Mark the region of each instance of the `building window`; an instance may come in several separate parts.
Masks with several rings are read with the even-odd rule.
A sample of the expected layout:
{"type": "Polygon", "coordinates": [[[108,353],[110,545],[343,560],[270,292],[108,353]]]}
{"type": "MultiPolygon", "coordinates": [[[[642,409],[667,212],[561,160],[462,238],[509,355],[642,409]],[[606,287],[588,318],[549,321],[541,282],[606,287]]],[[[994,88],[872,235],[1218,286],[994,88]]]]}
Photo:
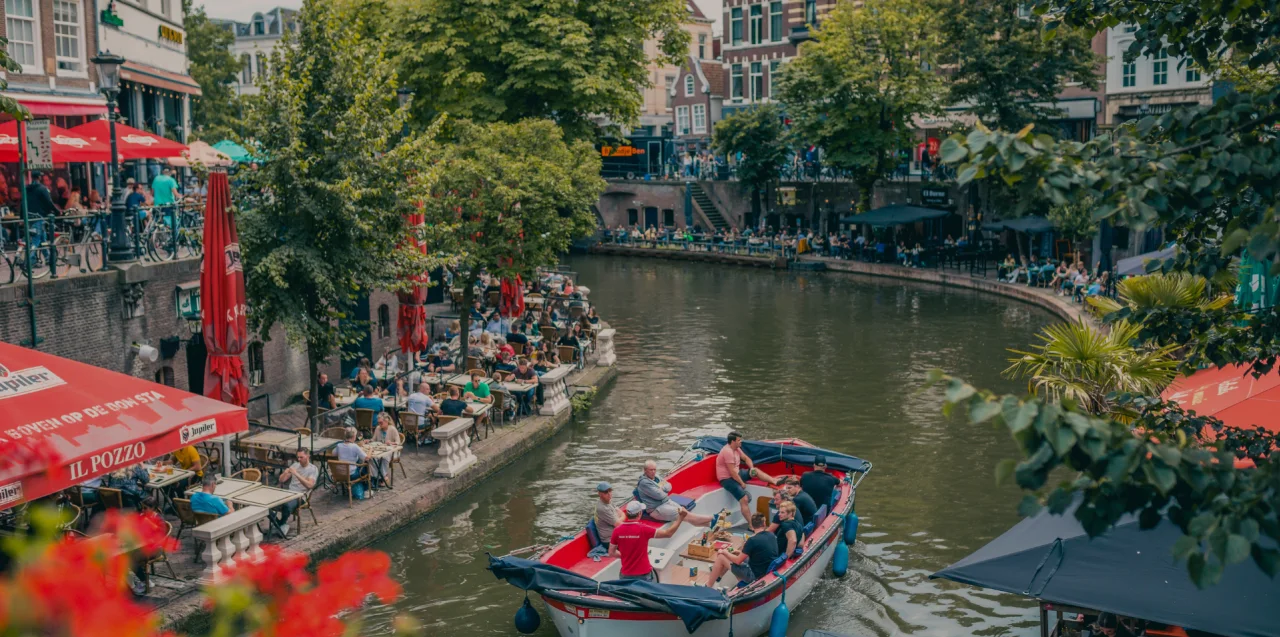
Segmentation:
{"type": "Polygon", "coordinates": [[[698,59],[706,59],[706,42],[707,38],[706,34],[699,34],[698,39],[698,59]]]}
{"type": "Polygon", "coordinates": [[[1166,49],[1162,49],[1153,56],[1153,67],[1152,83],[1157,86],[1166,85],[1168,81],[1168,55],[1166,49]]]}
{"type": "Polygon", "coordinates": [[[690,111],[688,106],[680,106],[676,108],[676,135],[688,135],[690,132],[690,111]]]}
{"type": "Polygon", "coordinates": [[[264,345],[260,342],[249,343],[248,349],[248,358],[249,380],[250,386],[261,386],[265,381],[264,345]]]}
{"type": "Polygon", "coordinates": [[[780,60],[771,60],[769,63],[769,70],[770,84],[772,88],[772,84],[773,86],[774,79],[777,75],[779,71],[780,65],[780,60]]]}
{"type": "Polygon", "coordinates": [[[1132,62],[1123,64],[1122,71],[1122,87],[1132,87],[1136,85],[1136,62],[1132,62]]]}
{"type": "Polygon", "coordinates": [[[779,0],[774,0],[770,5],[770,40],[777,43],[783,39],[783,2],[779,0]]]}
{"type": "Polygon", "coordinates": [[[1126,25],[1123,29],[1123,33],[1133,33],[1137,31],[1137,25],[1126,25]]]}
{"type": "Polygon", "coordinates": [[[675,227],[675,213],[673,209],[662,209],[663,221],[663,225],[670,227],[675,227]]]}
{"type": "Polygon", "coordinates": [[[750,44],[761,44],[763,41],[764,18],[763,17],[763,5],[754,5],[750,7],[750,44]]]}
{"type": "Polygon", "coordinates": [[[37,0],[5,0],[6,13],[5,20],[9,56],[22,67],[22,73],[39,74],[43,73],[39,63],[39,31],[37,8],[37,0]]]}
{"type": "Polygon", "coordinates": [[[812,26],[817,26],[818,22],[817,11],[817,5],[816,0],[805,0],[805,20],[807,25],[812,26]]]}
{"type": "Polygon", "coordinates": [[[248,54],[242,54],[241,59],[242,65],[241,80],[241,84],[250,85],[253,83],[252,57],[248,54]]]}
{"type": "Polygon", "coordinates": [[[386,303],[379,306],[377,313],[378,321],[378,338],[388,338],[391,334],[391,322],[389,306],[386,303]]]}
{"type": "Polygon", "coordinates": [[[628,226],[636,226],[638,223],[638,210],[634,208],[629,208],[627,211],[628,226]]]}
{"type": "Polygon", "coordinates": [[[763,64],[760,62],[753,62],[750,67],[751,95],[751,100],[756,101],[762,99],[764,95],[763,64]]]}
{"type": "Polygon", "coordinates": [[[696,134],[705,134],[707,129],[706,116],[706,104],[696,104],[692,106],[692,132],[696,134]]]}
{"type": "Polygon", "coordinates": [[[693,96],[695,92],[695,81],[692,73],[691,73],[685,77],[684,88],[684,94],[687,98],[693,96]]]}
{"type": "Polygon", "coordinates": [[[160,14],[167,18],[171,17],[171,4],[172,0],[160,0],[160,14]]]}
{"type": "Polygon", "coordinates": [[[743,96],[743,72],[741,64],[735,64],[731,66],[731,98],[740,100],[743,96]]]}
{"type": "Polygon", "coordinates": [[[731,44],[734,46],[741,45],[743,37],[743,15],[741,7],[731,9],[731,44]]]}
{"type": "Polygon", "coordinates": [[[1200,71],[1192,66],[1188,65],[1185,70],[1185,74],[1186,82],[1193,83],[1202,81],[1202,77],[1200,71]]]}
{"type": "Polygon", "coordinates": [[[53,14],[57,67],[59,71],[67,71],[79,73],[84,71],[83,57],[83,51],[81,43],[82,31],[80,0],[55,0],[53,4],[53,14]]]}
{"type": "Polygon", "coordinates": [[[677,79],[676,75],[667,75],[665,79],[666,93],[665,91],[666,96],[665,105],[668,109],[672,107],[673,94],[675,90],[677,79]]]}
{"type": "Polygon", "coordinates": [[[265,27],[265,22],[263,16],[260,14],[256,14],[253,19],[253,34],[257,36],[261,36],[266,34],[265,27]]]}
{"type": "Polygon", "coordinates": [[[157,370],[154,374],[154,379],[156,383],[171,387],[175,387],[174,372],[172,367],[166,366],[157,370]]]}

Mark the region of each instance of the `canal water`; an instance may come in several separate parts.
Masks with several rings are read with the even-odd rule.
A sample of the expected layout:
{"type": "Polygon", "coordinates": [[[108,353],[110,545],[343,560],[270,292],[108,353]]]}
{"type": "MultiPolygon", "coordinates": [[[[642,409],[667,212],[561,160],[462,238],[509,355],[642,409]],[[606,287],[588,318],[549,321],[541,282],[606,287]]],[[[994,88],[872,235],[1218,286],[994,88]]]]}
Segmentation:
{"type": "MultiPolygon", "coordinates": [[[[898,281],[613,257],[580,257],[569,261],[604,317],[617,328],[618,378],[602,392],[590,414],[474,490],[375,547],[391,553],[395,577],[405,584],[405,599],[368,617],[370,634],[387,633],[394,613],[411,613],[430,633],[461,637],[516,634],[511,621],[523,595],[484,570],[486,551],[498,555],[520,547],[550,543],[581,528],[593,510],[593,485],[608,479],[622,495],[630,491],[649,457],[668,468],[697,437],[737,430],[749,438],[794,437],[870,460],[875,466],[857,493],[861,528],[849,572],[842,580],[827,576],[792,616],[791,635],[813,627],[859,636],[916,635],[1030,635],[1038,632],[1034,606],[1008,595],[928,579],[929,574],[972,552],[1016,522],[1017,490],[994,485],[994,466],[1016,452],[1008,434],[941,414],[940,391],[924,389],[927,371],[938,367],[989,388],[1015,392],[1017,383],[1000,378],[1010,347],[1025,347],[1053,317],[1043,310],[994,296],[898,281]]],[[[540,603],[543,620],[539,635],[556,634],[540,603]]]]}

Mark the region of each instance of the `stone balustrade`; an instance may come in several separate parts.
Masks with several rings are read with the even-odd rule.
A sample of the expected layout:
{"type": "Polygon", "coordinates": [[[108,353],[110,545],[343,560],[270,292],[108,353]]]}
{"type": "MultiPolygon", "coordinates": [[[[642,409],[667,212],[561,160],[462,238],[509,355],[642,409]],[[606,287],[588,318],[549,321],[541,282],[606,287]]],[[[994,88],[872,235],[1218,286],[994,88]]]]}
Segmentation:
{"type": "Polygon", "coordinates": [[[614,351],[614,338],[616,330],[611,328],[601,330],[597,335],[595,345],[596,364],[603,367],[608,367],[613,365],[616,361],[616,355],[614,351]]]}
{"type": "Polygon", "coordinates": [[[539,415],[553,416],[571,408],[566,381],[568,375],[575,367],[571,365],[562,365],[539,376],[539,382],[543,388],[543,404],[539,411],[539,415]]]}
{"type": "Polygon", "coordinates": [[[268,517],[268,509],[254,506],[245,506],[213,521],[192,528],[191,537],[204,544],[201,554],[205,569],[199,581],[206,583],[219,581],[224,567],[231,567],[238,563],[261,559],[263,552],[260,545],[264,536],[257,525],[268,517]]]}
{"type": "Polygon", "coordinates": [[[470,418],[458,418],[432,430],[431,436],[439,442],[438,451],[441,461],[434,473],[437,477],[451,478],[456,477],[478,461],[471,449],[469,432],[475,422],[470,418]]]}

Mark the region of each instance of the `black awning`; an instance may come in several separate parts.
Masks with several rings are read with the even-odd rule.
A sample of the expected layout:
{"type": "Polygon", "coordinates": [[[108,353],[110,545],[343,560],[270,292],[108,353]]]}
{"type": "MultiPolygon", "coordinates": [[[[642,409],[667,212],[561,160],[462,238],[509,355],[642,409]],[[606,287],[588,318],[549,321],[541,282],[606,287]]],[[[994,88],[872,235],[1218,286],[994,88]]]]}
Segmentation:
{"type": "Polygon", "coordinates": [[[1274,636],[1280,634],[1280,579],[1269,578],[1251,559],[1225,567],[1220,583],[1201,590],[1196,588],[1184,565],[1174,561],[1171,548],[1183,533],[1166,519],[1150,530],[1141,531],[1136,516],[1126,516],[1106,534],[1090,539],[1074,516],[1075,505],[1059,516],[1046,511],[1023,521],[971,555],[931,576],[1035,598],[1043,601],[1076,606],[1233,637],[1274,636]]]}
{"type": "Polygon", "coordinates": [[[861,214],[844,217],[840,219],[840,223],[849,224],[865,224],[875,227],[902,225],[924,220],[943,217],[952,214],[950,211],[903,205],[894,205],[884,207],[861,214]]]}
{"type": "Polygon", "coordinates": [[[1053,229],[1052,223],[1044,217],[1038,216],[1030,216],[1020,218],[998,221],[988,222],[983,225],[983,229],[996,231],[1005,230],[1012,230],[1020,232],[1033,233],[1039,233],[1046,232],[1053,229]]]}

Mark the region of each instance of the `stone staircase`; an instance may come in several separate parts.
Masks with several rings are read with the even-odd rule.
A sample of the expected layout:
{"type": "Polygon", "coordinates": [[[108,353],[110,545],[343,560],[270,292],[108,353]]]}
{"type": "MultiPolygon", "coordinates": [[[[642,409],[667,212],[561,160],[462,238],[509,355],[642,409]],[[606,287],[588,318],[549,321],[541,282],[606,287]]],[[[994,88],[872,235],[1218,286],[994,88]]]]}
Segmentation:
{"type": "Polygon", "coordinates": [[[695,203],[709,222],[713,225],[715,230],[725,231],[730,229],[731,225],[727,222],[711,199],[698,182],[688,182],[692,197],[695,203]]]}

